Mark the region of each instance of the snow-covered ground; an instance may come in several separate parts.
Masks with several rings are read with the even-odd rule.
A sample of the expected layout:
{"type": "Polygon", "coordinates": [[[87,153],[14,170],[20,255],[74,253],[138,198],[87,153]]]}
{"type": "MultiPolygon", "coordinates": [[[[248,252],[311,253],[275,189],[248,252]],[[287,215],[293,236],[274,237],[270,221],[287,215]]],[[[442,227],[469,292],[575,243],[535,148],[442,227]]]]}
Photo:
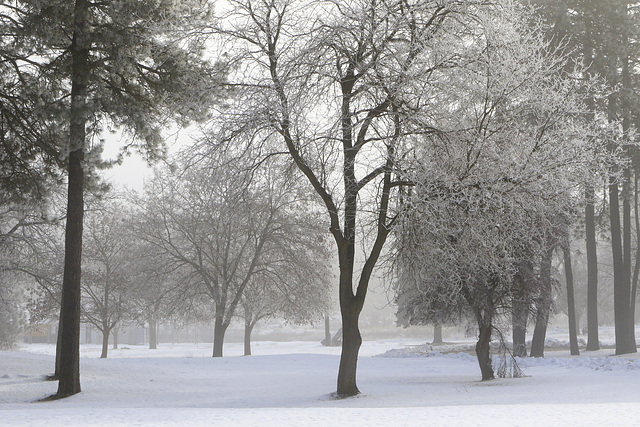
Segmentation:
{"type": "MultiPolygon", "coordinates": [[[[253,357],[242,357],[242,344],[226,344],[224,358],[211,358],[211,344],[167,344],[154,351],[140,346],[126,346],[109,352],[109,359],[99,359],[99,345],[82,346],[81,371],[82,393],[60,401],[34,402],[55,392],[58,383],[42,381],[44,376],[53,370],[55,346],[42,344],[26,345],[16,351],[0,351],[0,425],[67,426],[79,425],[280,426],[378,426],[533,425],[537,426],[640,425],[640,360],[637,355],[614,357],[612,348],[586,353],[579,357],[569,357],[567,348],[547,349],[545,359],[521,359],[526,377],[482,382],[475,356],[455,350],[473,339],[457,338],[458,343],[432,349],[414,338],[364,342],[358,367],[358,384],[363,394],[353,398],[338,400],[333,398],[340,349],[323,347],[317,342],[253,342],[253,357]]],[[[562,343],[563,331],[551,332],[552,339],[562,343]]]]}

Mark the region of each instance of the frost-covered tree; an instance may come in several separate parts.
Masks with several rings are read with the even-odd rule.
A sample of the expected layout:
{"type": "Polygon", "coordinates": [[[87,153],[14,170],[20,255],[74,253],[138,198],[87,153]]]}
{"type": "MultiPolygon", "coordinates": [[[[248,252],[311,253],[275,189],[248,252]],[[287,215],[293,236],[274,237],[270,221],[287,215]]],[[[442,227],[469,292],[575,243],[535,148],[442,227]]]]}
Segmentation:
{"type": "Polygon", "coordinates": [[[465,316],[475,319],[480,330],[476,349],[483,379],[493,378],[489,346],[496,317],[510,305],[517,285],[532,285],[515,279],[519,263],[532,253],[544,253],[549,237],[557,235],[557,228],[571,217],[573,200],[570,192],[585,176],[585,167],[593,149],[585,135],[590,131],[582,119],[584,110],[580,93],[588,89],[564,72],[566,59],[556,54],[542,34],[530,27],[531,16],[526,9],[501,1],[489,12],[476,14],[475,22],[469,25],[470,33],[476,35],[462,54],[461,65],[437,82],[435,96],[441,102],[439,133],[416,143],[415,156],[405,162],[405,181],[411,185],[402,200],[404,208],[396,241],[398,282],[398,302],[417,305],[408,307],[416,323],[432,323],[440,317],[465,316]]]}

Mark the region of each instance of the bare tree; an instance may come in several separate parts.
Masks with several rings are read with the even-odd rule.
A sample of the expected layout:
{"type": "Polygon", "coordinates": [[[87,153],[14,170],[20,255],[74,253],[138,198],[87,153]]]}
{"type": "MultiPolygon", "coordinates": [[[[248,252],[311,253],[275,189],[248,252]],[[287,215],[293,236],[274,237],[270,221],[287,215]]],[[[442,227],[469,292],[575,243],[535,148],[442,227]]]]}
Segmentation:
{"type": "Polygon", "coordinates": [[[337,385],[337,394],[344,397],[359,394],[356,382],[357,359],[362,339],[358,324],[371,276],[389,234],[395,215],[392,211],[396,160],[404,154],[406,136],[412,132],[427,133],[433,131],[429,125],[412,123],[406,118],[429,103],[428,87],[431,75],[454,64],[456,55],[448,43],[455,43],[455,37],[449,37],[461,9],[470,2],[409,2],[402,0],[383,2],[359,0],[345,2],[233,0],[228,13],[223,14],[214,30],[232,61],[237,61],[239,72],[229,78],[241,90],[236,107],[223,114],[223,121],[238,129],[249,128],[260,134],[275,135],[321,199],[330,222],[330,231],[335,241],[340,271],[339,292],[343,334],[342,349],[337,385]],[[356,265],[358,248],[362,248],[363,265],[356,265]]]}
{"type": "Polygon", "coordinates": [[[323,314],[329,309],[330,301],[329,297],[331,274],[330,268],[331,262],[328,255],[321,228],[322,222],[318,220],[317,215],[310,215],[301,212],[300,215],[304,221],[299,223],[297,227],[291,227],[288,234],[281,236],[286,239],[275,243],[263,257],[262,263],[264,267],[256,274],[243,294],[242,303],[243,311],[241,315],[245,322],[244,355],[251,355],[250,339],[252,330],[260,320],[271,317],[281,317],[287,321],[300,324],[311,322],[321,319],[323,314]]]}
{"type": "MultiPolygon", "coordinates": [[[[285,274],[277,265],[296,262],[285,251],[278,249],[288,245],[290,251],[303,249],[309,236],[314,234],[315,226],[304,232],[309,222],[309,204],[299,198],[295,174],[273,163],[268,168],[252,169],[252,159],[246,164],[241,157],[229,162],[222,153],[219,160],[224,167],[207,165],[193,165],[180,172],[158,174],[147,188],[141,218],[143,223],[137,233],[186,275],[182,280],[190,288],[193,295],[209,301],[213,305],[214,331],[213,357],[222,356],[224,335],[246,290],[258,274],[276,283],[286,283],[277,276],[285,274]]],[[[322,239],[316,243],[322,247],[322,239]]]]}
{"type": "Polygon", "coordinates": [[[103,334],[101,358],[107,358],[109,336],[117,325],[126,316],[128,298],[127,294],[131,286],[130,275],[133,260],[129,234],[125,227],[126,209],[121,201],[113,200],[98,200],[91,204],[86,216],[86,238],[84,242],[83,276],[82,285],[83,296],[82,311],[85,320],[94,325],[103,334]]]}

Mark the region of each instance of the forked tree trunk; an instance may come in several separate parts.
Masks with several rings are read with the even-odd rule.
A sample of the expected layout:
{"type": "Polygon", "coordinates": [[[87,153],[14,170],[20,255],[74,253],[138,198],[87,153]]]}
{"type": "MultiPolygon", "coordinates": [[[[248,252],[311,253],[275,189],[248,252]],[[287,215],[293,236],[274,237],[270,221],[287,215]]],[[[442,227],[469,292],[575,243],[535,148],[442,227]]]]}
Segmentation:
{"type": "Polygon", "coordinates": [[[568,314],[570,350],[571,355],[580,355],[577,338],[577,325],[575,309],[574,286],[572,264],[569,243],[563,248],[565,276],[566,281],[568,314]]]}
{"type": "Polygon", "coordinates": [[[586,204],[585,209],[586,255],[587,259],[587,324],[588,334],[586,350],[593,351],[599,349],[598,316],[598,278],[597,253],[594,200],[595,196],[594,188],[590,185],[585,191],[586,204]]]}
{"type": "Polygon", "coordinates": [[[152,319],[148,320],[149,326],[149,349],[157,349],[157,321],[152,319]]]}
{"type": "Polygon", "coordinates": [[[482,377],[482,381],[494,379],[494,374],[490,352],[490,347],[492,328],[492,320],[490,316],[485,316],[485,319],[479,319],[479,337],[475,348],[482,377]]]}
{"type": "Polygon", "coordinates": [[[224,336],[228,325],[224,323],[222,315],[217,315],[215,319],[214,326],[214,334],[213,353],[213,357],[223,357],[223,350],[224,336]]]}
{"type": "Polygon", "coordinates": [[[434,336],[433,340],[432,345],[442,345],[443,343],[442,329],[442,325],[438,324],[434,324],[434,336]]]}

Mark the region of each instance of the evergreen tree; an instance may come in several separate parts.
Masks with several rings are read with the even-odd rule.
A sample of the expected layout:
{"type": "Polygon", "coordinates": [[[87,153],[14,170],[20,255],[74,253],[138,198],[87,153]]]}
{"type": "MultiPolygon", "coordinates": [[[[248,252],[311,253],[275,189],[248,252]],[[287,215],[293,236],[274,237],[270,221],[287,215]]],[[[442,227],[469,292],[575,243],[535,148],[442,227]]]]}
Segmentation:
{"type": "Polygon", "coordinates": [[[104,129],[119,128],[131,137],[129,148],[136,144],[150,159],[162,154],[162,128],[169,119],[202,118],[216,93],[215,82],[221,71],[200,59],[204,42],[198,35],[198,27],[208,15],[210,9],[206,1],[134,1],[94,2],[87,0],[55,0],[44,2],[37,0],[15,0],[0,6],[15,40],[11,48],[28,47],[29,56],[24,59],[53,92],[57,108],[62,114],[56,118],[68,133],[64,144],[44,146],[37,151],[51,150],[66,167],[68,183],[64,271],[58,359],[59,388],[56,397],[64,397],[80,392],[79,353],[80,288],[85,177],[92,172],[91,163],[92,140],[104,129]]]}

